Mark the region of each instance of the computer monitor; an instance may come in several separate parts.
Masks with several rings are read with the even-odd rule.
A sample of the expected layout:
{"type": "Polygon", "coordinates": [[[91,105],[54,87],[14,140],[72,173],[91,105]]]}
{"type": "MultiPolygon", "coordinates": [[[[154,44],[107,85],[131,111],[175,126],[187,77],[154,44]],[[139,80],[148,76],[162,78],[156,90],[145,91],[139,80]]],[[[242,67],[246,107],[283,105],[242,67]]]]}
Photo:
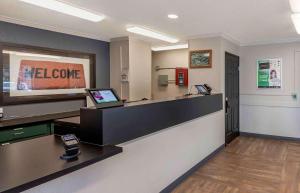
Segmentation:
{"type": "Polygon", "coordinates": [[[106,108],[110,107],[123,106],[124,104],[122,100],[121,100],[113,89],[87,89],[87,92],[90,97],[97,108],[106,108]]]}
{"type": "Polygon", "coordinates": [[[203,85],[195,85],[196,89],[197,87],[198,93],[198,94],[207,95],[209,95],[210,94],[206,87],[203,85]]]}

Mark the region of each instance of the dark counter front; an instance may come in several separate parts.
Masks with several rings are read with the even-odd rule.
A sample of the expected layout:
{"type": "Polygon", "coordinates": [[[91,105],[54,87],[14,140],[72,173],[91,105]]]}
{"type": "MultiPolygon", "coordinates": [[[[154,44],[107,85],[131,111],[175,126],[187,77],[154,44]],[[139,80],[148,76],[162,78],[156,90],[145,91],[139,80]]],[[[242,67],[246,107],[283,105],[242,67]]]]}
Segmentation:
{"type": "Polygon", "coordinates": [[[54,133],[58,135],[72,134],[76,134],[74,135],[79,136],[80,124],[80,116],[75,116],[77,117],[72,117],[60,119],[55,120],[54,123],[54,133]]]}
{"type": "Polygon", "coordinates": [[[115,155],[122,152],[122,148],[114,146],[103,146],[105,147],[81,143],[80,146],[81,153],[77,160],[68,162],[59,158],[64,152],[64,148],[60,137],[52,135],[16,143],[5,146],[0,146],[0,192],[10,193],[11,192],[20,192],[67,174],[115,155]]]}
{"type": "MultiPolygon", "coordinates": [[[[54,130],[53,123],[54,120],[64,118],[70,117],[79,116],[80,112],[78,109],[78,111],[66,112],[61,112],[41,115],[33,114],[27,116],[7,117],[0,119],[0,144],[8,144],[37,137],[53,134],[54,130]]],[[[66,131],[65,127],[62,128],[66,131]]]]}
{"type": "Polygon", "coordinates": [[[172,99],[155,101],[148,101],[128,104],[123,107],[119,107],[103,109],[89,108],[82,108],[80,114],[80,135],[81,140],[99,144],[118,144],[135,139],[142,136],[188,121],[222,110],[223,106],[222,98],[222,94],[212,94],[214,95],[202,96],[199,95],[195,96],[181,97],[172,99]]]}

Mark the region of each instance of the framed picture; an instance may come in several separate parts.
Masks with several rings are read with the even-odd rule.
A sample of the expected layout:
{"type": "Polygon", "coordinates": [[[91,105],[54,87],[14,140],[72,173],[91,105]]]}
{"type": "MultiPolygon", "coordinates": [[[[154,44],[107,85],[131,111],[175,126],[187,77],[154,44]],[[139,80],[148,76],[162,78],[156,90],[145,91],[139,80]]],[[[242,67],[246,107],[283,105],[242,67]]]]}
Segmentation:
{"type": "Polygon", "coordinates": [[[212,50],[197,50],[193,51],[190,51],[189,59],[190,67],[191,68],[211,68],[212,66],[212,50]]]}
{"type": "Polygon", "coordinates": [[[54,101],[71,100],[84,99],[86,95],[85,93],[85,89],[95,87],[95,54],[82,53],[78,52],[61,50],[8,43],[0,43],[0,65],[1,69],[0,74],[1,84],[0,89],[2,92],[0,100],[1,105],[11,105],[28,103],[49,102],[54,101]]]}
{"type": "Polygon", "coordinates": [[[271,59],[261,59],[257,60],[257,87],[260,88],[281,88],[282,84],[282,58],[275,58],[271,59]]]}

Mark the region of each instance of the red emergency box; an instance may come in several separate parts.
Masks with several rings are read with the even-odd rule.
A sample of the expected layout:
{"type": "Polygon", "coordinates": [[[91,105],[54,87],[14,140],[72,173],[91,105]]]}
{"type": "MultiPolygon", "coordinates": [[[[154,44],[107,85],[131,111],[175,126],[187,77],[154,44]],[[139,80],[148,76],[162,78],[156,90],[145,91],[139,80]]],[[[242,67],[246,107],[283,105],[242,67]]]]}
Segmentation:
{"type": "Polygon", "coordinates": [[[181,86],[188,86],[188,68],[176,68],[175,71],[175,75],[176,85],[181,86]]]}

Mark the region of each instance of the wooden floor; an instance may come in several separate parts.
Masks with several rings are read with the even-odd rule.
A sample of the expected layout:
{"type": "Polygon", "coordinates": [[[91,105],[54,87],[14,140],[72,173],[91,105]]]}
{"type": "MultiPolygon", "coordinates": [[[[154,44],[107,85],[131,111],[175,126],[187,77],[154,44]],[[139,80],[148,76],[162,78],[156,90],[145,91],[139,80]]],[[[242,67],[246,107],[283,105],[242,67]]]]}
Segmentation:
{"type": "Polygon", "coordinates": [[[199,169],[191,176],[174,190],[173,193],[300,193],[300,143],[291,141],[276,140],[247,137],[238,137],[220,153],[199,169]]]}

